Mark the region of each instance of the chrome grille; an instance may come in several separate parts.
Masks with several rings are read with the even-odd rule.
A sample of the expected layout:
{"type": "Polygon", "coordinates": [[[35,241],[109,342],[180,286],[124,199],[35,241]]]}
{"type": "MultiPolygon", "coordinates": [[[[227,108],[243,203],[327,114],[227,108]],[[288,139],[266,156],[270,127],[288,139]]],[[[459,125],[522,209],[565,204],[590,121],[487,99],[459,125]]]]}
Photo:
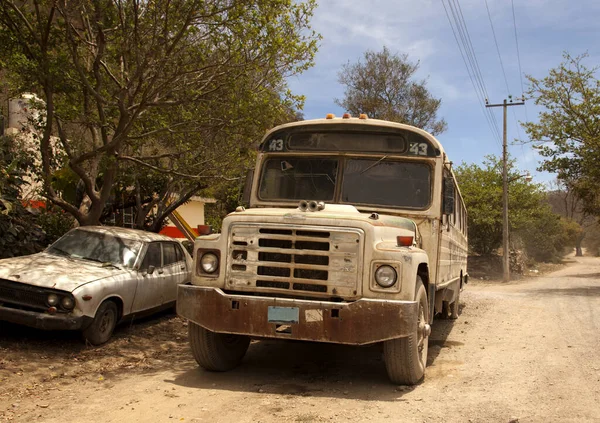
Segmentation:
{"type": "Polygon", "coordinates": [[[277,292],[302,295],[310,294],[319,297],[340,297],[345,298],[357,296],[359,274],[362,267],[362,231],[356,229],[324,228],[318,227],[262,225],[253,226],[241,224],[232,226],[229,241],[229,258],[227,266],[227,287],[236,290],[248,290],[256,292],[277,292]]]}
{"type": "Polygon", "coordinates": [[[13,304],[13,305],[29,307],[36,309],[44,310],[48,308],[46,301],[49,293],[47,290],[33,286],[7,280],[3,279],[0,279],[0,303],[13,304]]]}

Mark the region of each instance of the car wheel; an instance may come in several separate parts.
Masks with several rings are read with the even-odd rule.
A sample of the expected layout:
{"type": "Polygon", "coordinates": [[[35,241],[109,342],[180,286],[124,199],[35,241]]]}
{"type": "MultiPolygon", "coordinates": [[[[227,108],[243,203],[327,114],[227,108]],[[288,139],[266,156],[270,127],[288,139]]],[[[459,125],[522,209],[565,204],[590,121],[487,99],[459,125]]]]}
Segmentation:
{"type": "Polygon", "coordinates": [[[101,345],[108,341],[112,335],[117,322],[118,312],[116,304],[112,301],[109,300],[102,303],[98,309],[92,322],[83,332],[83,336],[87,341],[93,345],[101,345]]]}

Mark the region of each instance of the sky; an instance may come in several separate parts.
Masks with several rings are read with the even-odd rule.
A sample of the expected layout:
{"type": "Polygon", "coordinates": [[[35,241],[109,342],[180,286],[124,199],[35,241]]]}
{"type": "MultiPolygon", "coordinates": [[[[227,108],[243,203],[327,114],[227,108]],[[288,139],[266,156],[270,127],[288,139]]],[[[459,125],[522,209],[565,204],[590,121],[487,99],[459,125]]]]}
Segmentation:
{"type": "MultiPolygon", "coordinates": [[[[448,122],[448,130],[437,136],[455,166],[463,162],[481,164],[486,155],[502,156],[501,138],[496,135],[486,119],[484,107],[473,86],[444,8],[448,0],[373,0],[363,2],[344,0],[322,0],[314,13],[311,26],[322,36],[314,67],[289,81],[292,92],[307,96],[303,112],[305,119],[322,118],[329,112],[341,117],[344,112],[333,100],[343,98],[344,88],[338,81],[338,74],[344,64],[359,62],[367,50],[381,51],[385,45],[392,53],[408,54],[410,60],[421,63],[416,78],[427,80],[427,86],[433,96],[443,100],[437,115],[448,122]]],[[[589,56],[584,62],[589,68],[600,64],[600,0],[486,0],[474,0],[453,0],[454,6],[459,3],[491,105],[500,103],[510,95],[515,99],[521,97],[528,84],[525,75],[542,78],[563,61],[564,51],[576,56],[587,52],[589,56]]],[[[525,105],[508,107],[507,137],[510,155],[516,159],[516,165],[520,172],[531,172],[534,182],[547,183],[554,180],[554,175],[537,171],[540,159],[530,144],[516,143],[515,139],[527,140],[526,135],[518,122],[535,121],[540,111],[530,99],[525,105]]],[[[502,129],[502,108],[492,108],[501,134],[502,129]]]]}

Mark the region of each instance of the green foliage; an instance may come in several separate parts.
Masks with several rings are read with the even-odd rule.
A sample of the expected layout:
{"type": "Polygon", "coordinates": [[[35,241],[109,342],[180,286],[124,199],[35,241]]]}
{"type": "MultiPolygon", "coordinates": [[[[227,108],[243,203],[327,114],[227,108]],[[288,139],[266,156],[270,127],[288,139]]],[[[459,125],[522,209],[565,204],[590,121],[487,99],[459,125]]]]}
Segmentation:
{"type": "MultiPolygon", "coordinates": [[[[552,211],[546,200],[546,194],[541,185],[528,182],[522,178],[514,167],[514,161],[510,161],[508,174],[509,182],[509,217],[511,244],[518,239],[524,244],[528,256],[538,260],[551,261],[560,256],[565,246],[574,245],[574,238],[579,228],[578,224],[573,225],[552,211]]],[[[463,164],[454,170],[468,211],[469,243],[472,252],[476,254],[490,254],[502,245],[502,160],[488,155],[482,166],[471,164],[463,164]]]]}
{"type": "Polygon", "coordinates": [[[558,178],[570,185],[584,202],[585,210],[593,215],[600,215],[600,140],[600,82],[596,76],[598,68],[588,68],[583,63],[588,54],[573,57],[564,52],[564,61],[556,68],[550,70],[548,75],[541,80],[528,75],[530,84],[528,95],[534,99],[536,105],[543,107],[537,123],[528,122],[523,125],[531,140],[537,143],[541,155],[545,158],[541,165],[541,169],[557,173],[558,178]]]}
{"type": "Polygon", "coordinates": [[[600,225],[595,225],[586,229],[586,235],[583,241],[583,246],[586,250],[587,254],[591,256],[600,256],[600,225]]]}
{"type": "Polygon", "coordinates": [[[74,220],[72,216],[56,206],[48,206],[50,207],[40,208],[36,218],[36,222],[46,234],[46,241],[49,245],[54,242],[68,231],[74,227],[74,220]]]}
{"type": "Polygon", "coordinates": [[[445,119],[437,119],[437,112],[442,101],[433,97],[426,87],[426,80],[414,81],[414,76],[419,67],[419,62],[414,63],[408,60],[408,54],[393,54],[385,46],[381,52],[367,51],[364,55],[364,61],[360,61],[354,64],[347,63],[338,74],[338,81],[345,86],[345,96],[342,100],[336,99],[336,103],[354,115],[365,113],[372,118],[388,120],[412,125],[426,130],[434,134],[440,134],[448,128],[445,119]]]}
{"type": "Polygon", "coordinates": [[[538,211],[533,215],[531,220],[516,230],[516,234],[522,241],[528,256],[537,261],[550,262],[556,262],[571,248],[575,245],[576,239],[581,231],[580,225],[575,222],[566,219],[552,212],[546,205],[542,205],[538,211]]]}
{"type": "Polygon", "coordinates": [[[3,258],[35,253],[44,248],[45,236],[42,230],[36,224],[33,215],[23,207],[21,199],[21,189],[26,183],[24,178],[32,164],[28,154],[15,146],[14,139],[7,137],[0,137],[0,258],[3,258]]]}
{"type": "Polygon", "coordinates": [[[220,232],[223,218],[228,214],[234,211],[238,206],[242,205],[241,199],[243,192],[243,182],[245,177],[238,181],[232,181],[213,188],[207,191],[204,196],[209,196],[214,198],[218,201],[214,204],[205,204],[205,221],[207,225],[211,225],[214,232],[220,232]]]}
{"type": "Polygon", "coordinates": [[[248,167],[252,159],[251,146],[273,125],[293,118],[305,99],[289,91],[287,78],[311,67],[320,36],[310,29],[310,20],[316,5],[315,0],[254,0],[243,2],[212,0],[154,0],[143,2],[128,0],[117,2],[83,0],[67,1],[34,0],[25,2],[0,1],[0,58],[15,92],[34,91],[42,100],[43,118],[38,123],[37,138],[41,159],[40,174],[44,195],[78,220],[80,224],[95,224],[120,207],[135,206],[138,211],[138,224],[155,231],[172,210],[198,192],[214,184],[239,178],[240,168],[248,167]],[[65,167],[76,176],[81,195],[75,202],[64,193],[74,185],[65,167]],[[55,154],[52,144],[58,144],[61,154],[55,154]]]}

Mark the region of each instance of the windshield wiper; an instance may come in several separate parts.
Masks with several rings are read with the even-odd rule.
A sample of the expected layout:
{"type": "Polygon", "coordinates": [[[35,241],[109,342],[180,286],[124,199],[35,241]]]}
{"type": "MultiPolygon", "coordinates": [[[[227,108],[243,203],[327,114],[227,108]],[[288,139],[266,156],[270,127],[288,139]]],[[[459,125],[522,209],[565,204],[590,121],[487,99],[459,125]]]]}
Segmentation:
{"type": "Polygon", "coordinates": [[[102,267],[113,267],[120,270],[120,267],[111,262],[102,261],[102,260],[96,258],[90,257],[79,257],[82,259],[91,261],[101,263],[102,267]]]}
{"type": "Polygon", "coordinates": [[[362,175],[363,174],[372,168],[376,166],[382,161],[386,158],[387,158],[387,155],[385,155],[382,157],[376,162],[362,171],[360,174],[362,175]]]}
{"type": "Polygon", "coordinates": [[[57,254],[62,255],[71,258],[71,253],[68,252],[57,247],[52,246],[49,250],[49,252],[53,253],[54,252],[59,253],[57,254]]]}

